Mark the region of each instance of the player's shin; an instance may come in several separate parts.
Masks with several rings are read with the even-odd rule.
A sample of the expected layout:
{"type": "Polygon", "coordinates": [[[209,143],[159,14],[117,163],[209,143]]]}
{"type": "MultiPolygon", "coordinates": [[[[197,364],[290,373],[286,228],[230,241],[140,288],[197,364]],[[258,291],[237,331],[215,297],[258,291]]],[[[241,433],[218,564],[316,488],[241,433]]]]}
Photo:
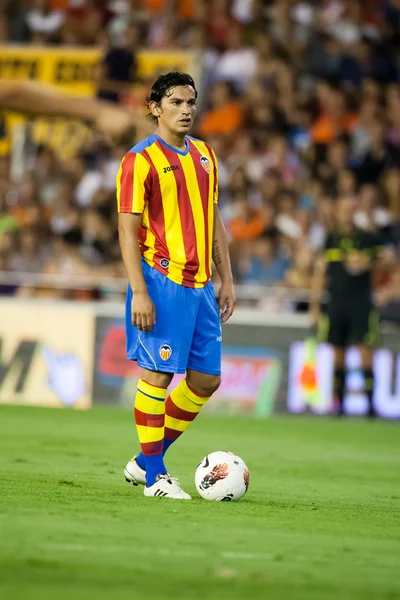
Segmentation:
{"type": "Polygon", "coordinates": [[[375,409],[373,403],[374,379],[374,374],[371,368],[363,370],[365,382],[365,393],[368,399],[368,416],[372,417],[376,416],[375,409]]]}
{"type": "Polygon", "coordinates": [[[165,408],[165,432],[163,448],[163,455],[168,449],[182,434],[196,417],[209,399],[209,397],[202,396],[194,390],[190,388],[185,378],[171,393],[167,398],[165,408]]]}
{"type": "Polygon", "coordinates": [[[339,416],[343,415],[343,405],[345,386],[345,370],[342,368],[337,368],[334,372],[334,393],[338,404],[337,413],[339,416]]]}
{"type": "Polygon", "coordinates": [[[164,428],[165,424],[165,407],[166,389],[154,386],[140,379],[138,385],[134,408],[135,420],[142,451],[140,458],[143,465],[139,465],[146,470],[146,483],[148,487],[155,483],[157,475],[167,473],[163,459],[164,428]]]}

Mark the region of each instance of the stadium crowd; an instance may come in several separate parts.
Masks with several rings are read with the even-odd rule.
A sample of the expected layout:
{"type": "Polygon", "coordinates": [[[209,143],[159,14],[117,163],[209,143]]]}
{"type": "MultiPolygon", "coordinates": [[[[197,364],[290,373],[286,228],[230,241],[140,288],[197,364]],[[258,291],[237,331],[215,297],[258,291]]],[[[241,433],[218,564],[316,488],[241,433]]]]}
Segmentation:
{"type": "MultiPolygon", "coordinates": [[[[139,48],[197,50],[202,61],[199,112],[193,135],[206,140],[215,149],[219,162],[220,207],[229,234],[234,274],[237,282],[284,286],[295,289],[309,289],[315,257],[335,216],[335,197],[351,194],[357,202],[355,221],[360,228],[381,232],[388,244],[399,243],[400,185],[400,0],[203,0],[109,0],[1,0],[0,33],[2,43],[101,45],[104,55],[97,82],[98,98],[129,104],[132,85],[136,83],[145,98],[150,82],[137,78],[137,52],[139,48]]],[[[20,181],[11,180],[7,157],[0,160],[0,271],[124,277],[117,239],[115,196],[115,176],[128,144],[111,147],[96,137],[74,157],[64,160],[43,144],[34,150],[20,181]]],[[[382,282],[377,294],[380,303],[400,293],[399,272],[382,282]]],[[[98,292],[89,291],[86,295],[94,298],[98,292]]]]}

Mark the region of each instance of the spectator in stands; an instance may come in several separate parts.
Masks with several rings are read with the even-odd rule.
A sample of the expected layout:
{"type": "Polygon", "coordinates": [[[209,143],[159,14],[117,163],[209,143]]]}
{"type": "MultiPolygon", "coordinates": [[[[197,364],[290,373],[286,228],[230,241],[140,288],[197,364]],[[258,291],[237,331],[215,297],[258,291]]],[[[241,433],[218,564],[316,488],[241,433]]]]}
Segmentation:
{"type": "Polygon", "coordinates": [[[105,3],[94,0],[69,0],[65,8],[66,14],[66,20],[62,32],[62,41],[70,45],[89,45],[98,44],[102,41],[104,28],[110,15],[108,11],[105,3]]]}
{"type": "Polygon", "coordinates": [[[400,0],[389,0],[384,7],[384,15],[385,23],[386,27],[389,32],[389,41],[393,46],[400,47],[400,0]]]}
{"type": "Polygon", "coordinates": [[[281,182],[279,174],[275,169],[269,169],[267,175],[265,173],[259,181],[259,185],[260,191],[262,198],[262,203],[269,204],[276,205],[276,199],[280,190],[281,182]]]}
{"type": "Polygon", "coordinates": [[[329,144],[342,134],[346,134],[350,132],[356,123],[357,115],[348,108],[345,95],[340,89],[327,82],[320,82],[317,87],[317,98],[319,105],[319,114],[312,127],[311,133],[315,144],[325,145],[329,144]]]}
{"type": "Polygon", "coordinates": [[[208,8],[210,9],[205,16],[205,21],[207,36],[210,44],[220,50],[227,47],[230,30],[234,23],[232,16],[229,12],[227,0],[215,0],[214,2],[210,3],[208,8]]]}
{"type": "Polygon", "coordinates": [[[369,131],[371,140],[370,148],[361,161],[357,169],[357,175],[359,184],[368,183],[373,183],[377,182],[383,173],[394,164],[392,155],[385,140],[385,126],[383,120],[375,120],[372,124],[369,131]]]}
{"type": "Polygon", "coordinates": [[[298,219],[298,210],[296,193],[289,189],[281,191],[277,199],[277,215],[275,219],[275,224],[278,231],[284,236],[291,240],[299,240],[302,234],[302,229],[298,219]]]}
{"type": "Polygon", "coordinates": [[[385,203],[395,223],[400,223],[400,169],[394,167],[387,170],[384,174],[382,180],[382,190],[385,197],[385,203]]]}
{"type": "Polygon", "coordinates": [[[101,63],[99,76],[97,98],[117,103],[123,102],[125,96],[129,95],[131,86],[136,79],[137,73],[137,59],[136,55],[140,39],[140,31],[138,26],[128,25],[125,30],[119,36],[120,39],[107,50],[106,54],[101,63]]]}
{"type": "Polygon", "coordinates": [[[110,257],[113,237],[113,232],[110,227],[110,222],[104,216],[101,210],[93,207],[85,210],[82,220],[82,230],[81,255],[88,265],[94,266],[104,265],[110,257]]]}
{"type": "Polygon", "coordinates": [[[1,243],[2,237],[5,233],[10,231],[14,231],[18,228],[18,224],[15,218],[11,213],[11,206],[9,202],[11,196],[3,192],[0,196],[0,247],[1,243]]]}
{"type": "Polygon", "coordinates": [[[32,180],[29,176],[26,176],[22,182],[16,187],[15,196],[10,211],[11,216],[14,218],[18,226],[22,228],[28,226],[39,225],[47,221],[47,212],[45,207],[40,201],[37,188],[32,180]]]}
{"type": "Polygon", "coordinates": [[[103,176],[94,153],[88,152],[88,153],[81,155],[77,160],[76,168],[79,175],[74,193],[76,204],[82,208],[91,206],[94,194],[102,188],[103,180],[103,176]]]}
{"type": "Polygon", "coordinates": [[[350,134],[351,144],[350,153],[351,151],[351,161],[355,166],[368,151],[371,145],[371,128],[376,121],[380,119],[380,111],[378,103],[375,99],[371,99],[365,98],[361,103],[360,110],[350,134]]]}
{"type": "Polygon", "coordinates": [[[92,271],[81,255],[82,234],[80,229],[74,229],[60,236],[53,238],[52,251],[44,265],[43,272],[47,274],[70,276],[81,276],[90,275],[92,271]]]}
{"type": "Polygon", "coordinates": [[[278,172],[283,185],[292,185],[301,176],[302,170],[302,165],[298,157],[290,148],[287,140],[285,136],[280,134],[269,137],[266,156],[265,157],[265,173],[267,176],[270,171],[278,172]]]}
{"type": "Polygon", "coordinates": [[[26,13],[25,20],[26,26],[30,36],[30,40],[36,44],[54,43],[59,41],[61,29],[65,21],[65,13],[61,10],[52,8],[50,0],[33,0],[31,9],[26,13]]]}
{"type": "Polygon", "coordinates": [[[355,224],[361,229],[368,231],[378,231],[388,227],[392,221],[389,211],[380,205],[376,187],[372,184],[365,184],[361,186],[359,194],[359,207],[355,214],[355,224]]]}
{"type": "Polygon", "coordinates": [[[303,243],[300,243],[296,248],[293,257],[293,261],[290,267],[285,271],[285,283],[291,288],[306,290],[310,289],[313,270],[313,254],[311,249],[303,243]]]}
{"type": "Polygon", "coordinates": [[[275,235],[268,233],[256,239],[249,245],[248,257],[241,260],[240,269],[240,278],[242,282],[255,284],[270,285],[276,284],[284,281],[285,276],[289,263],[286,257],[280,252],[275,235]]]}
{"type": "Polygon", "coordinates": [[[199,125],[200,136],[205,137],[217,134],[228,135],[240,129],[243,123],[243,111],[239,103],[235,100],[233,86],[228,82],[222,81],[214,84],[211,90],[210,95],[209,109],[204,113],[199,125]]]}
{"type": "Polygon", "coordinates": [[[337,179],[337,195],[354,195],[356,192],[357,181],[354,172],[350,169],[343,169],[338,172],[337,179]]]}
{"type": "Polygon", "coordinates": [[[249,241],[258,238],[264,230],[265,224],[261,210],[258,208],[252,207],[247,197],[238,192],[234,199],[232,208],[233,216],[229,224],[229,228],[232,241],[237,242],[249,241]]]}
{"type": "Polygon", "coordinates": [[[78,227],[79,227],[80,215],[78,208],[74,203],[74,185],[69,178],[60,181],[57,200],[50,208],[50,216],[49,223],[51,232],[57,235],[62,235],[67,232],[78,227]]]}
{"type": "Polygon", "coordinates": [[[216,80],[228,80],[233,82],[238,90],[243,90],[246,84],[249,83],[256,73],[257,65],[257,53],[255,49],[245,44],[244,39],[243,31],[241,27],[237,25],[230,27],[227,34],[226,49],[217,60],[213,70],[213,78],[216,80]]]}
{"type": "Polygon", "coordinates": [[[40,235],[40,230],[34,227],[27,227],[21,230],[17,247],[15,252],[11,258],[8,267],[10,271],[30,273],[41,273],[49,252],[49,248],[44,245],[40,235]]]}
{"type": "Polygon", "coordinates": [[[11,257],[15,253],[17,246],[17,233],[15,229],[9,229],[4,231],[0,239],[0,250],[3,254],[3,256],[11,257]]]}
{"type": "MultiPolygon", "coordinates": [[[[283,281],[295,289],[308,285],[309,263],[322,246],[334,214],[336,198],[344,194],[358,204],[354,217],[358,226],[381,233],[394,244],[399,243],[400,197],[400,85],[396,66],[399,62],[400,0],[368,3],[357,0],[248,1],[134,0],[99,2],[92,0],[44,0],[28,8],[40,12],[41,17],[57,14],[62,22],[52,33],[40,34],[44,43],[103,44],[109,35],[99,86],[99,97],[114,100],[113,110],[123,110],[115,103],[143,106],[146,81],[132,88],[132,82],[137,80],[137,56],[141,46],[160,47],[165,52],[183,48],[200,52],[204,67],[199,84],[198,136],[210,143],[218,155],[221,211],[231,237],[232,259],[237,280],[262,282],[283,281]]],[[[29,241],[30,231],[41,227],[41,246],[54,254],[46,268],[55,273],[123,274],[115,243],[114,180],[121,158],[135,142],[131,127],[128,142],[109,148],[96,140],[86,141],[76,156],[64,161],[46,147],[36,149],[24,162],[26,171],[21,179],[10,182],[5,158],[0,163],[0,224],[1,263],[4,269],[15,259],[17,239],[29,241]],[[19,235],[4,232],[17,228],[19,235]]],[[[19,87],[0,95],[4,108],[44,106],[47,114],[85,118],[104,133],[101,104],[95,101],[89,111],[78,102],[59,105],[36,88],[33,92],[34,102],[22,102],[19,87]]],[[[7,0],[0,29],[12,41],[28,40],[26,3],[7,0]]],[[[106,131],[119,119],[118,136],[127,128],[118,114],[105,120],[106,131]]],[[[129,124],[138,127],[146,124],[142,117],[129,124]]]]}

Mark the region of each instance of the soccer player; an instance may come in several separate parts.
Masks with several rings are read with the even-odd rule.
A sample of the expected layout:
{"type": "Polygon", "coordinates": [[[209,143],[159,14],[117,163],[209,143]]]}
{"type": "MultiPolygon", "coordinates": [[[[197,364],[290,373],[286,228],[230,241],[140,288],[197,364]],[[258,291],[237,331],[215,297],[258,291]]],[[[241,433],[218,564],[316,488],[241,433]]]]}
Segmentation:
{"type": "Polygon", "coordinates": [[[114,104],[87,97],[73,97],[65,95],[59,91],[57,87],[33,81],[0,81],[0,108],[29,115],[49,117],[70,118],[82,120],[107,138],[111,142],[118,142],[134,135],[135,127],[142,126],[144,120],[139,113],[125,108],[119,107],[114,104]]]}
{"type": "Polygon", "coordinates": [[[373,351],[379,340],[379,316],[373,305],[372,275],[377,266],[389,267],[393,264],[391,252],[385,252],[378,234],[361,230],[354,226],[355,200],[352,196],[342,196],[336,202],[334,227],[327,237],[323,254],[317,261],[313,287],[314,302],[312,306],[313,320],[318,323],[318,342],[330,343],[334,349],[334,391],[339,403],[338,414],[343,416],[343,400],[345,389],[345,350],[350,346],[356,346],[361,354],[365,384],[365,390],[369,404],[368,415],[372,417],[376,415],[373,403],[374,375],[372,368],[373,351]],[[325,286],[328,293],[328,300],[320,316],[320,299],[325,286]]]}
{"type": "Polygon", "coordinates": [[[175,72],[158,77],[152,88],[148,103],[151,115],[157,123],[157,131],[135,146],[123,159],[117,179],[117,198],[119,217],[119,241],[129,283],[126,299],[126,322],[127,356],[142,368],[134,408],[137,430],[142,452],[126,465],[125,478],[133,484],[145,484],[144,495],[180,499],[191,499],[168,472],[164,462],[165,453],[187,428],[220,385],[221,363],[221,324],[227,321],[233,313],[235,302],[227,240],[223,224],[218,210],[217,163],[214,152],[206,143],[188,136],[196,115],[197,91],[191,75],[175,72]],[[221,278],[221,286],[217,305],[211,280],[212,259],[221,278]],[[175,373],[186,373],[185,379],[167,396],[167,389],[175,373]]]}

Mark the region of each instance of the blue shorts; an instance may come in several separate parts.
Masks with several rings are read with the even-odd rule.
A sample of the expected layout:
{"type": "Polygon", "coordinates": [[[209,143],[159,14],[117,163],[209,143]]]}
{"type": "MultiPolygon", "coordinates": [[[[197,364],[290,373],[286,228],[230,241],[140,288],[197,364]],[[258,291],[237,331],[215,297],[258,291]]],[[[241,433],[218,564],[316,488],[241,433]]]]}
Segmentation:
{"type": "Polygon", "coordinates": [[[131,312],[132,291],[129,285],[126,298],[126,335],[128,359],[136,361],[138,365],[148,370],[179,374],[185,373],[186,368],[212,375],[221,375],[221,351],[222,339],[221,324],[218,306],[214,294],[212,281],[202,288],[188,288],[175,283],[143,261],[143,272],[148,291],[156,310],[156,323],[151,332],[142,332],[132,325],[131,312]]]}

